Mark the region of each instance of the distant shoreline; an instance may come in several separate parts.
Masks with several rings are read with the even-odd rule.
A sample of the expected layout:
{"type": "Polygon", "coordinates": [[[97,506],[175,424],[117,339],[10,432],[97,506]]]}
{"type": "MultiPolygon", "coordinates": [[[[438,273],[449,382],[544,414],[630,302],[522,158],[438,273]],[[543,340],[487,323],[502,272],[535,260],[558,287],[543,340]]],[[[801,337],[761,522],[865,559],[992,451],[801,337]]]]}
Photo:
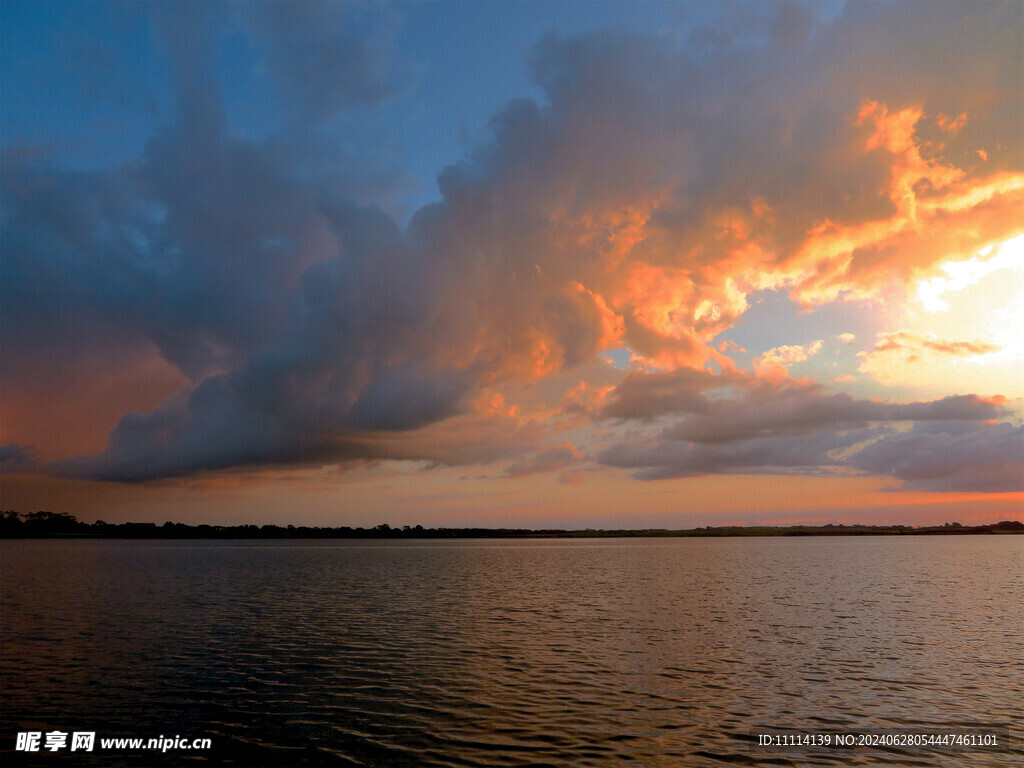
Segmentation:
{"type": "Polygon", "coordinates": [[[803,525],[783,526],[706,526],[693,529],[524,529],[502,528],[426,528],[420,525],[396,527],[382,524],[372,528],[253,525],[230,526],[139,523],[108,524],[102,521],[85,523],[66,513],[37,512],[26,514],[4,511],[0,517],[0,538],[127,539],[451,539],[624,538],[731,537],[917,535],[995,535],[1024,533],[1024,522],[1010,521],[968,527],[955,522],[937,526],[884,525],[880,526],[831,524],[818,526],[803,525]]]}

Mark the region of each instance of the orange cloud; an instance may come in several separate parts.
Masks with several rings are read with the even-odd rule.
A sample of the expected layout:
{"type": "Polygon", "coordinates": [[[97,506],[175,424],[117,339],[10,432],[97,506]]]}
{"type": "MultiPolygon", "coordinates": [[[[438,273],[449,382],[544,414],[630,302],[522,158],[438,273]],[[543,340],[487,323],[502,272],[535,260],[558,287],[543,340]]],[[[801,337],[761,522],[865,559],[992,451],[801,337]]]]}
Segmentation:
{"type": "Polygon", "coordinates": [[[691,270],[683,268],[672,269],[641,262],[633,265],[624,286],[614,299],[613,305],[628,318],[626,339],[642,354],[663,367],[698,366],[711,357],[713,350],[708,346],[715,336],[732,326],[747,308],[746,293],[730,275],[719,280],[697,283],[691,270]]]}
{"type": "Polygon", "coordinates": [[[1024,204],[1024,173],[1003,171],[984,177],[969,176],[966,171],[936,159],[943,148],[941,144],[929,145],[929,157],[924,154],[924,142],[915,132],[924,112],[917,106],[892,111],[878,102],[865,100],[853,124],[872,128],[863,145],[866,152],[885,152],[888,156],[888,180],[879,193],[888,196],[893,208],[889,217],[852,224],[841,224],[825,219],[810,228],[803,243],[782,263],[780,273],[792,296],[806,307],[843,298],[869,298],[895,285],[906,288],[914,277],[952,259],[967,258],[985,245],[1006,240],[1024,231],[1018,214],[1024,204]]]}
{"type": "Polygon", "coordinates": [[[741,347],[731,340],[723,340],[718,346],[718,351],[722,353],[734,352],[735,353],[746,353],[747,351],[745,348],[741,347]]]}
{"type": "Polygon", "coordinates": [[[938,376],[949,376],[950,367],[957,359],[989,354],[1000,350],[999,346],[980,341],[956,341],[937,338],[933,335],[900,330],[892,333],[878,333],[875,349],[857,353],[860,360],[859,371],[871,375],[878,381],[889,384],[899,384],[908,381],[908,367],[913,366],[936,370],[938,376]]]}
{"type": "Polygon", "coordinates": [[[607,270],[612,270],[628,259],[634,248],[649,235],[648,224],[652,210],[659,204],[669,201],[670,197],[667,189],[653,191],[645,190],[646,199],[629,201],[597,211],[587,211],[570,216],[564,208],[559,208],[549,216],[549,221],[557,235],[556,242],[560,250],[573,250],[581,247],[593,253],[600,255],[607,270]]]}
{"type": "Polygon", "coordinates": [[[967,124],[967,113],[962,113],[955,119],[944,114],[940,113],[936,119],[937,125],[943,130],[954,134],[959,132],[967,124]]]}
{"type": "Polygon", "coordinates": [[[611,385],[603,386],[593,386],[582,379],[565,393],[564,400],[565,407],[580,410],[586,412],[595,411],[603,407],[609,393],[613,391],[615,387],[611,385]]]}
{"type": "Polygon", "coordinates": [[[902,331],[880,334],[875,348],[876,352],[904,350],[927,350],[949,355],[962,356],[983,354],[999,350],[998,346],[980,342],[952,341],[939,339],[929,336],[902,331]]]}
{"type": "Polygon", "coordinates": [[[625,332],[623,318],[612,310],[603,296],[587,289],[581,283],[575,283],[576,290],[591,298],[599,313],[602,334],[597,346],[602,350],[609,349],[617,345],[625,332]]]}
{"type": "Polygon", "coordinates": [[[888,194],[899,212],[905,214],[912,222],[917,220],[916,206],[919,189],[925,184],[936,190],[941,189],[965,176],[962,170],[923,157],[920,144],[915,135],[916,126],[923,116],[923,110],[919,107],[908,107],[891,114],[886,106],[874,101],[865,101],[862,105],[856,124],[872,123],[875,130],[866,140],[865,149],[869,152],[881,147],[887,150],[892,156],[888,194]]]}

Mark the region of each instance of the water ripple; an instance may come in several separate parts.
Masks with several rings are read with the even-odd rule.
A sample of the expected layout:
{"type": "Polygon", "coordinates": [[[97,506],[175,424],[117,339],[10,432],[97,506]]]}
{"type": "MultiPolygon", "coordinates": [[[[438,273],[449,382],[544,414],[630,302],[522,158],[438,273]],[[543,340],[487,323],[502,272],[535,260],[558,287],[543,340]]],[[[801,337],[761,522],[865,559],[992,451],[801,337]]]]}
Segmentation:
{"type": "MultiPolygon", "coordinates": [[[[976,727],[1021,722],[1024,691],[1021,552],[1016,537],[922,537],[913,539],[659,540],[516,542],[315,542],[307,546],[219,542],[3,542],[3,738],[28,729],[96,730],[99,735],[211,737],[212,754],[146,755],[146,765],[338,766],[559,766],[1020,765],[1022,751],[956,754],[904,749],[787,753],[760,751],[750,733],[771,726],[831,733],[855,728],[976,727]]],[[[113,756],[104,765],[138,765],[138,755],[113,756]]]]}

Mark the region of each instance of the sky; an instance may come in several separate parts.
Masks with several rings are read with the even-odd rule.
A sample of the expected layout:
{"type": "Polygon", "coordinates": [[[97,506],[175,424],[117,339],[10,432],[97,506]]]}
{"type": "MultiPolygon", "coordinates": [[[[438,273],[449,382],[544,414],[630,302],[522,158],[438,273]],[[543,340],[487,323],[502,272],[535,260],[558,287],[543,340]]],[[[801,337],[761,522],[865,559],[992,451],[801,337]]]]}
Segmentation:
{"type": "Polygon", "coordinates": [[[1009,2],[108,3],[4,1],[0,9],[0,508],[72,513],[85,521],[424,526],[678,528],[732,524],[993,522],[1024,517],[1024,6],[1009,2]]]}

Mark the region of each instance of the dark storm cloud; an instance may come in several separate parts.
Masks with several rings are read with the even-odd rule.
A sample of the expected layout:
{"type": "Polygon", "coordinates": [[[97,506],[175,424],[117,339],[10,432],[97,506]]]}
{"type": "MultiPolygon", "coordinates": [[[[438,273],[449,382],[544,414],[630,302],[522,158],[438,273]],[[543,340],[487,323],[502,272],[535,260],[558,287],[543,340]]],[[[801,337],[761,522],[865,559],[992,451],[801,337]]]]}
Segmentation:
{"type": "Polygon", "coordinates": [[[6,150],[0,157],[4,193],[3,208],[4,300],[0,306],[6,372],[16,367],[17,356],[52,347],[59,354],[83,346],[121,346],[139,333],[133,326],[134,304],[130,296],[138,255],[138,242],[148,229],[147,212],[135,185],[121,174],[104,172],[60,172],[47,167],[45,155],[6,150]]]}
{"type": "Polygon", "coordinates": [[[250,410],[240,404],[226,377],[214,376],[206,379],[191,394],[178,396],[148,415],[130,413],[123,417],[111,435],[106,451],[102,455],[74,459],[64,462],[58,469],[58,474],[110,480],[129,481],[186,475],[202,470],[212,470],[241,465],[257,465],[265,463],[310,460],[316,457],[317,445],[299,431],[271,415],[250,410]]]}
{"type": "MultiPolygon", "coordinates": [[[[331,178],[309,177],[275,141],[258,142],[229,135],[211,66],[210,22],[206,8],[155,9],[153,20],[170,52],[178,102],[175,120],[150,141],[142,157],[133,165],[107,171],[81,172],[57,170],[42,153],[8,151],[4,158],[4,375],[9,383],[81,360],[94,362],[90,377],[105,375],[99,366],[113,355],[143,358],[149,343],[198,385],[148,415],[128,414],[113,432],[105,455],[69,463],[56,471],[121,479],[138,479],[253,463],[298,461],[321,454],[348,455],[328,433],[341,428],[405,429],[450,415],[466,386],[457,372],[418,365],[430,356],[420,292],[423,275],[399,260],[400,233],[391,219],[373,206],[361,206],[341,197],[331,178]],[[403,355],[400,344],[417,350],[403,355]]],[[[354,71],[352,82],[370,74],[354,71]]]]}

